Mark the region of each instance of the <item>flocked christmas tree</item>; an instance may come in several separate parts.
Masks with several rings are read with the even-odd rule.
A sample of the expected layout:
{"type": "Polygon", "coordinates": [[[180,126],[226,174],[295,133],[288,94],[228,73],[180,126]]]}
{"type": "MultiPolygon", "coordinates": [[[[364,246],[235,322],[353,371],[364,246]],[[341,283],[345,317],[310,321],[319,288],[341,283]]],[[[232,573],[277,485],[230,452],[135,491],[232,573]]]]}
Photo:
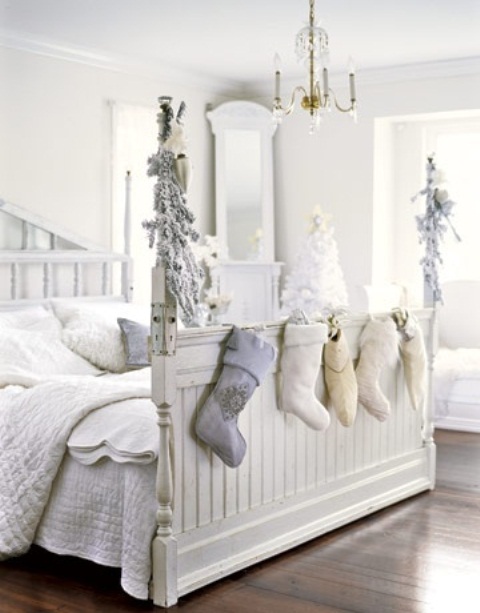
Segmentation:
{"type": "Polygon", "coordinates": [[[330,215],[325,214],[320,207],[315,207],[311,215],[311,221],[308,235],[296,255],[293,270],[286,278],[284,289],[281,296],[282,313],[287,315],[298,309],[302,310],[308,316],[319,316],[348,305],[348,297],[343,273],[339,261],[338,249],[334,234],[334,229],[329,223],[330,215]]]}

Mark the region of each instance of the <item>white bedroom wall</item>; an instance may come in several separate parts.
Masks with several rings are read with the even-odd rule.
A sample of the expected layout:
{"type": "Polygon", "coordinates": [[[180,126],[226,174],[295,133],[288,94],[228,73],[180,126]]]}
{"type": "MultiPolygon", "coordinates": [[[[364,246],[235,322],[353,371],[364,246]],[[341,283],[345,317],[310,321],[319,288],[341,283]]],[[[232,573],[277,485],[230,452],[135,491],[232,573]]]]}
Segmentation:
{"type": "MultiPolygon", "coordinates": [[[[202,232],[213,232],[213,190],[212,139],[205,115],[207,103],[215,104],[223,100],[214,87],[189,87],[158,78],[150,78],[0,47],[0,66],[3,84],[0,99],[0,197],[53,220],[78,234],[106,247],[111,246],[111,100],[155,107],[160,94],[172,95],[177,105],[183,98],[188,106],[187,128],[194,169],[194,183],[189,202],[197,217],[197,228],[202,232]]],[[[132,205],[145,207],[145,218],[151,214],[153,201],[132,205]]]]}
{"type": "MultiPolygon", "coordinates": [[[[111,180],[109,163],[111,151],[111,100],[154,107],[158,96],[166,93],[187,102],[190,155],[194,164],[194,181],[188,200],[197,217],[197,227],[201,233],[214,232],[214,190],[213,141],[205,113],[207,103],[217,104],[226,99],[216,87],[188,87],[169,80],[154,79],[0,47],[0,68],[6,84],[0,96],[0,197],[48,217],[91,240],[107,247],[111,246],[111,180]]],[[[389,131],[381,121],[412,114],[479,108],[480,104],[480,76],[477,63],[469,67],[449,66],[448,71],[415,73],[404,70],[383,75],[357,74],[359,121],[355,126],[349,116],[334,111],[326,119],[318,135],[309,136],[306,113],[298,109],[280,127],[274,139],[276,203],[276,259],[286,262],[285,272],[289,272],[296,252],[307,230],[307,219],[314,206],[320,205],[331,214],[352,306],[356,306],[359,285],[397,280],[394,265],[396,255],[404,246],[391,234],[395,227],[395,187],[386,152],[375,148],[379,142],[386,143],[377,130],[389,131]]],[[[331,81],[342,103],[348,96],[343,78],[339,85],[331,81]]],[[[271,100],[265,93],[249,97],[270,106],[271,100]]],[[[152,202],[142,204],[149,216],[152,202]]],[[[285,83],[285,94],[291,88],[285,83]]]]}
{"type": "MultiPolygon", "coordinates": [[[[395,191],[392,168],[388,166],[388,159],[375,170],[375,162],[390,154],[384,147],[388,142],[388,127],[381,140],[375,133],[376,121],[393,116],[480,108],[480,76],[477,69],[472,75],[468,67],[441,73],[399,73],[399,81],[392,81],[394,73],[377,78],[369,75],[357,75],[357,93],[359,108],[359,121],[355,126],[349,117],[334,111],[326,119],[317,135],[309,136],[304,112],[299,108],[283,122],[275,137],[276,167],[276,256],[287,263],[287,274],[307,229],[307,217],[315,205],[319,204],[331,214],[352,306],[356,306],[361,299],[359,285],[396,281],[394,266],[398,252],[405,247],[395,239],[395,191]],[[383,149],[376,152],[375,145],[381,141],[383,149]]],[[[336,87],[340,101],[346,100],[348,92],[336,87]]],[[[412,187],[411,196],[422,186],[421,182],[412,187]]],[[[406,154],[414,158],[422,154],[414,151],[406,154]]],[[[404,207],[410,206],[409,198],[404,207]]],[[[285,83],[285,94],[289,90],[285,83]]]]}

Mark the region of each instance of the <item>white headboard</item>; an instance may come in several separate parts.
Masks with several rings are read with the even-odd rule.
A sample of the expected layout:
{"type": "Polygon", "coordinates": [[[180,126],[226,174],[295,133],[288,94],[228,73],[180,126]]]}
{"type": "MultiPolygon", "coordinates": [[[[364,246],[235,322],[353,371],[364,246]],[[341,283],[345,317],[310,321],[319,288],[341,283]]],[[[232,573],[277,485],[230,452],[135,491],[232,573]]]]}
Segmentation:
{"type": "MultiPolygon", "coordinates": [[[[34,214],[19,206],[0,199],[0,301],[19,302],[45,300],[56,297],[81,297],[85,296],[120,297],[129,302],[132,294],[131,259],[128,253],[116,253],[107,251],[44,218],[34,214]]],[[[126,227],[125,235],[127,244],[130,229],[126,227]]],[[[129,221],[128,206],[126,206],[126,226],[129,221]]]]}

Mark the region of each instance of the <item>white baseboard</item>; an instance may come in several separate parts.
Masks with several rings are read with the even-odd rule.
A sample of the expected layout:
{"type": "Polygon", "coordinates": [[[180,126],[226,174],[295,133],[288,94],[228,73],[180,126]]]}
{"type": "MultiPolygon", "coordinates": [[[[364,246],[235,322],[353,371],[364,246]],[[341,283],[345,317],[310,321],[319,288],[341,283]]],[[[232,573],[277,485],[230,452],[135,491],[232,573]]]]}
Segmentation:
{"type": "Polygon", "coordinates": [[[447,415],[435,416],[434,424],[435,428],[471,432],[476,432],[480,433],[480,405],[463,403],[452,403],[448,402],[447,415]]]}

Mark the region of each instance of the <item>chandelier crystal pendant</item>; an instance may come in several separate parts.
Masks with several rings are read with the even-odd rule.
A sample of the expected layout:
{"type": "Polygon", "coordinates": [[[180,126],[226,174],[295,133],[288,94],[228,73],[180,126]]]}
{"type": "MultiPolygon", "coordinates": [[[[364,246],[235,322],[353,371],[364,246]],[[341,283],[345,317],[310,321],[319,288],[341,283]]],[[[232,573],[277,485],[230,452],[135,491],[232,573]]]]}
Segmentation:
{"type": "Polygon", "coordinates": [[[350,106],[346,107],[340,106],[333,91],[329,86],[328,60],[329,56],[328,35],[326,31],[315,22],[315,0],[309,0],[309,23],[297,33],[295,44],[295,48],[298,61],[303,62],[307,69],[307,88],[301,85],[294,88],[290,101],[287,106],[283,106],[280,93],[280,82],[281,72],[279,55],[275,55],[275,95],[273,105],[273,119],[276,125],[282,123],[284,117],[292,112],[295,106],[295,99],[298,92],[302,95],[301,104],[302,108],[310,113],[310,134],[314,133],[318,130],[324,114],[331,110],[332,99],[337,110],[350,113],[356,122],[356,104],[355,71],[353,61],[349,60],[349,76],[350,106]]]}

